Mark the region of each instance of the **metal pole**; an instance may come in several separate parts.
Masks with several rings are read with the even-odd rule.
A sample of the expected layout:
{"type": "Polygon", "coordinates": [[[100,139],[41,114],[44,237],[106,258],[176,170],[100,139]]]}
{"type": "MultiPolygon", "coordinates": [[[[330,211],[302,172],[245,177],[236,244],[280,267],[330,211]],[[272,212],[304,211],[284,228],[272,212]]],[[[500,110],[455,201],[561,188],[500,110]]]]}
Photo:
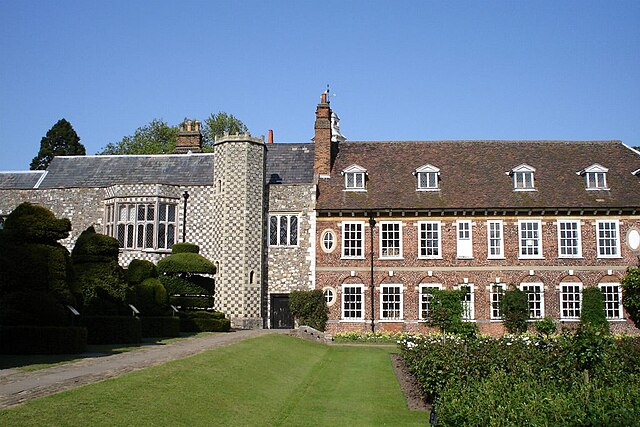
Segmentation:
{"type": "Polygon", "coordinates": [[[375,317],[374,296],[374,287],[375,289],[374,279],[374,231],[376,223],[373,212],[370,212],[369,216],[370,234],[370,296],[371,304],[370,302],[371,312],[371,331],[375,333],[375,325],[374,321],[375,317]]]}
{"type": "Polygon", "coordinates": [[[187,215],[187,201],[189,197],[189,195],[187,191],[186,190],[183,194],[184,201],[183,210],[183,225],[182,242],[185,243],[186,241],[186,235],[187,215]]]}

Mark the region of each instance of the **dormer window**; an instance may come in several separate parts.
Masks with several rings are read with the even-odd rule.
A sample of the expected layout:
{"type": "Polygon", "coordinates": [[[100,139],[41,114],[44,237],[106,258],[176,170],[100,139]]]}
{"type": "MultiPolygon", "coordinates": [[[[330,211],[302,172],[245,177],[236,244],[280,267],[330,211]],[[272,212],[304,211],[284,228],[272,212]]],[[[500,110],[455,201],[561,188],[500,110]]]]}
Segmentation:
{"type": "Polygon", "coordinates": [[[428,164],[416,169],[413,174],[417,176],[417,191],[439,191],[439,178],[440,170],[437,168],[429,164],[428,164]]]}
{"type": "Polygon", "coordinates": [[[608,171],[608,169],[598,164],[594,164],[578,172],[578,174],[584,176],[585,182],[585,186],[587,191],[592,190],[608,190],[606,179],[606,175],[608,171]]]}
{"type": "Polygon", "coordinates": [[[365,186],[365,179],[367,172],[367,170],[358,165],[355,164],[345,169],[342,173],[345,178],[345,191],[366,191],[365,186]]]}
{"type": "Polygon", "coordinates": [[[525,164],[523,164],[514,168],[506,174],[513,176],[514,191],[535,191],[534,176],[535,168],[525,164]]]}

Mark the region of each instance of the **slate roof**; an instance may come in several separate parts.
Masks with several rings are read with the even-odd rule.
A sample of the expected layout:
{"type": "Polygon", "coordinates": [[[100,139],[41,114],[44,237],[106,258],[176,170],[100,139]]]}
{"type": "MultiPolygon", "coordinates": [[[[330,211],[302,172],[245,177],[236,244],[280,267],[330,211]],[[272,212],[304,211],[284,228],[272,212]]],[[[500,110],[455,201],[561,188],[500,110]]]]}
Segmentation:
{"type": "Polygon", "coordinates": [[[274,144],[267,144],[266,177],[266,183],[271,184],[288,184],[309,183],[313,183],[314,149],[313,144],[309,143],[298,143],[294,144],[280,143],[274,144]]]}
{"type": "Polygon", "coordinates": [[[330,179],[320,179],[317,207],[320,211],[405,210],[519,209],[608,208],[640,208],[640,178],[631,174],[640,168],[640,155],[618,141],[416,141],[398,142],[341,142],[330,179]],[[596,163],[609,169],[607,176],[608,191],[586,191],[584,177],[575,173],[596,163]],[[426,163],[440,169],[440,191],[433,192],[416,191],[417,179],[412,172],[426,163]],[[524,163],[535,168],[535,192],[515,192],[513,186],[513,178],[505,173],[524,163]],[[354,163],[367,169],[366,192],[344,191],[344,177],[340,172],[354,163]]]}
{"type": "Polygon", "coordinates": [[[54,158],[47,169],[47,175],[40,185],[40,189],[55,188],[106,187],[118,184],[157,184],[180,185],[213,185],[213,154],[192,154],[190,155],[131,155],[109,156],[62,156],[54,158]]]}
{"type": "Polygon", "coordinates": [[[19,171],[17,172],[0,172],[0,189],[29,189],[33,188],[45,172],[46,171],[19,171]]]}

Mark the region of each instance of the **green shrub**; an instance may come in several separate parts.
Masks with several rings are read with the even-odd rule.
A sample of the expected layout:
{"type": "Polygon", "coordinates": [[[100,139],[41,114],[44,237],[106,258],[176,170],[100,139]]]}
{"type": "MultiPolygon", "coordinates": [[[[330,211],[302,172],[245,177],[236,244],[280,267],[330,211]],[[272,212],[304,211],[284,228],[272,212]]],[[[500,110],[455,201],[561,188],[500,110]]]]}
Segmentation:
{"type": "Polygon", "coordinates": [[[328,317],[329,310],[325,301],[323,291],[321,290],[311,290],[307,291],[292,291],[289,295],[289,307],[292,314],[297,321],[299,325],[304,325],[309,326],[320,331],[324,331],[328,317]]]}
{"type": "Polygon", "coordinates": [[[81,233],[76,242],[72,251],[71,256],[74,264],[101,262],[108,262],[119,257],[119,245],[117,240],[112,237],[97,233],[93,227],[89,227],[81,233]]]}
{"type": "Polygon", "coordinates": [[[625,276],[621,282],[623,293],[622,302],[630,317],[636,327],[640,329],[640,268],[636,267],[629,267],[625,276]]]}
{"type": "Polygon", "coordinates": [[[148,278],[135,285],[136,297],[136,305],[142,316],[157,316],[170,314],[169,301],[166,290],[158,278],[148,278]]]}
{"type": "Polygon", "coordinates": [[[184,310],[187,309],[209,309],[213,308],[214,302],[214,298],[211,296],[192,296],[188,295],[182,296],[176,296],[174,295],[169,298],[171,304],[184,310]]]}
{"type": "Polygon", "coordinates": [[[88,331],[88,344],[102,344],[131,343],[135,344],[141,342],[141,326],[139,318],[131,316],[82,316],[81,321],[88,331]]]}
{"type": "Polygon", "coordinates": [[[38,243],[53,244],[58,240],[66,238],[71,230],[71,222],[67,219],[57,219],[53,213],[46,208],[28,202],[24,202],[16,207],[5,219],[3,234],[16,240],[29,243],[38,243]]]}
{"type": "Polygon", "coordinates": [[[124,272],[115,259],[109,262],[93,263],[84,263],[75,265],[75,288],[79,288],[82,296],[82,313],[93,315],[112,315],[123,314],[129,311],[127,304],[134,302],[135,294],[134,289],[124,280],[124,272]]]}
{"type": "Polygon", "coordinates": [[[195,312],[190,311],[186,312],[180,312],[180,329],[184,332],[228,332],[230,329],[230,320],[225,318],[220,318],[220,314],[216,312],[209,312],[201,311],[195,312]]]}
{"type": "Polygon", "coordinates": [[[87,344],[87,329],[83,327],[34,326],[0,326],[0,354],[73,354],[85,351],[87,344]]]}
{"type": "Polygon", "coordinates": [[[608,332],[609,330],[609,325],[605,314],[603,296],[601,290],[597,287],[589,287],[582,290],[582,302],[580,318],[581,324],[586,325],[592,328],[601,329],[608,332]]]}
{"type": "Polygon", "coordinates": [[[193,253],[198,254],[200,250],[200,248],[198,245],[190,243],[175,243],[172,247],[172,252],[173,254],[182,253],[193,253]]]}
{"type": "Polygon", "coordinates": [[[180,335],[180,320],[178,317],[166,316],[142,316],[140,319],[142,337],[146,338],[157,337],[176,337],[180,335]]]}
{"type": "Polygon", "coordinates": [[[516,288],[507,290],[502,301],[502,312],[504,325],[508,332],[514,334],[523,333],[527,331],[527,322],[529,318],[529,310],[528,297],[527,293],[519,289],[516,288]]]}
{"type": "Polygon", "coordinates": [[[12,293],[4,296],[0,301],[0,325],[23,326],[69,326],[71,313],[68,309],[61,304],[48,292],[34,291],[22,291],[12,293]]]}
{"type": "MultiPolygon", "coordinates": [[[[177,276],[166,276],[164,275],[159,277],[161,282],[167,291],[167,295],[210,295],[212,292],[212,288],[208,289],[205,288],[198,283],[191,281],[192,277],[184,278],[177,276]]],[[[194,276],[198,278],[203,276],[194,276]]]]}
{"type": "Polygon", "coordinates": [[[545,318],[540,320],[535,323],[535,328],[538,333],[548,338],[555,333],[557,328],[555,323],[552,317],[546,316],[545,318]]]}
{"type": "Polygon", "coordinates": [[[148,278],[158,278],[158,272],[156,266],[152,262],[144,260],[134,259],[130,263],[125,273],[125,277],[128,282],[135,284],[140,283],[144,280],[148,278]]]}
{"type": "Polygon", "coordinates": [[[453,326],[454,330],[462,325],[462,318],[463,310],[462,301],[464,293],[458,290],[434,290],[431,291],[432,294],[431,307],[427,323],[431,326],[435,326],[439,327],[441,332],[447,332],[453,326]]]}
{"type": "Polygon", "coordinates": [[[159,261],[157,266],[159,273],[170,275],[174,275],[186,273],[195,274],[215,274],[215,266],[208,260],[199,254],[193,253],[177,253],[167,256],[159,261]]]}

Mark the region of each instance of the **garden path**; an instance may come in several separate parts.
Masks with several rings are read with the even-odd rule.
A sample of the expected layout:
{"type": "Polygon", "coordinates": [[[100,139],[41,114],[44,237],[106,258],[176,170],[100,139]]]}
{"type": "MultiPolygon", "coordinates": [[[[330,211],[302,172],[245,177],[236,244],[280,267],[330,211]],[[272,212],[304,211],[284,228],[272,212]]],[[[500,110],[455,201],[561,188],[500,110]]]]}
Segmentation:
{"type": "Polygon", "coordinates": [[[235,343],[250,338],[272,333],[289,333],[289,330],[241,330],[210,335],[193,337],[166,344],[150,345],[145,345],[138,349],[132,351],[111,355],[98,355],[86,358],[70,363],[30,372],[25,372],[14,369],[0,370],[0,409],[15,406],[32,399],[56,393],[83,385],[97,382],[129,372],[187,357],[211,349],[235,343]]]}

